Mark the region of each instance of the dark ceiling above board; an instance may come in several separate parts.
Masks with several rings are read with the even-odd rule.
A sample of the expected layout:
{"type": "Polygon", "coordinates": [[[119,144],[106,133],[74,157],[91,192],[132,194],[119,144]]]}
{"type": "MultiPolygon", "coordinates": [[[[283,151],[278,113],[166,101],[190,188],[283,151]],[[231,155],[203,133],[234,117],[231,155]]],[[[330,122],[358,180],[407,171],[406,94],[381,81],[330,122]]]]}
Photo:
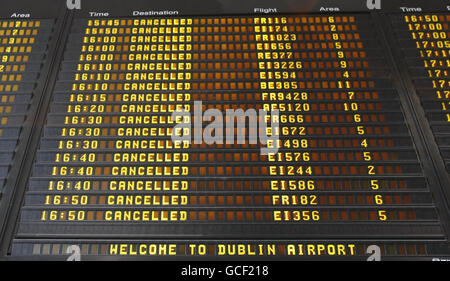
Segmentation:
{"type": "MultiPolygon", "coordinates": [[[[140,0],[128,0],[124,6],[122,0],[79,0],[82,10],[77,10],[77,16],[83,16],[102,15],[107,13],[111,16],[143,16],[158,15],[158,12],[167,12],[159,15],[173,15],[174,11],[181,15],[202,15],[225,14],[252,14],[330,12],[357,12],[370,11],[367,1],[372,3],[372,7],[376,7],[376,0],[349,0],[345,1],[331,0],[279,0],[275,1],[271,0],[177,0],[156,1],[140,0]]],[[[0,18],[44,18],[56,15],[61,8],[66,8],[69,1],[63,0],[18,0],[14,1],[0,0],[0,18]]],[[[421,1],[417,0],[380,0],[382,12],[421,12],[450,10],[450,3],[438,0],[421,1]]],[[[72,0],[76,4],[78,0],[72,0]]]]}
{"type": "MultiPolygon", "coordinates": [[[[81,10],[77,11],[77,16],[83,17],[96,15],[101,16],[106,13],[110,16],[140,16],[165,15],[206,15],[229,14],[259,14],[292,13],[329,12],[357,12],[370,11],[366,0],[349,0],[345,1],[333,0],[279,0],[275,1],[271,0],[191,0],[187,1],[177,0],[158,1],[136,0],[131,0],[124,6],[122,0],[113,0],[85,1],[81,0],[81,10]]],[[[446,9],[450,9],[450,4],[440,0],[421,1],[381,0],[381,11],[386,12],[402,12],[409,11],[413,12],[424,11],[441,11],[446,9]]],[[[373,3],[376,1],[369,1],[373,3]]]]}

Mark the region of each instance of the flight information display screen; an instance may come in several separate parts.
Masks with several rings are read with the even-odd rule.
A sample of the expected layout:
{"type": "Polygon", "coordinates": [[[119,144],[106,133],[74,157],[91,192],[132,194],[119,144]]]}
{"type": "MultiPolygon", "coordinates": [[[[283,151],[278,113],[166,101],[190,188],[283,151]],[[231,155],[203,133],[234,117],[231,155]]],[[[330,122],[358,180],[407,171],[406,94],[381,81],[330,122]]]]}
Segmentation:
{"type": "Polygon", "coordinates": [[[20,20],[0,19],[0,160],[0,195],[6,179],[14,156],[23,124],[27,120],[26,115],[28,111],[30,104],[35,97],[35,87],[45,55],[53,24],[52,20],[20,20]]]}
{"type": "Polygon", "coordinates": [[[450,55],[450,15],[446,14],[412,14],[401,16],[392,17],[394,22],[402,24],[395,25],[400,45],[404,52],[406,60],[409,64],[410,72],[424,108],[445,162],[448,172],[450,173],[450,85],[449,79],[450,55]]]}
{"type": "MultiPolygon", "coordinates": [[[[369,15],[356,14],[343,16],[202,17],[135,19],[76,19],[69,37],[50,110],[20,219],[19,234],[58,235],[74,234],[129,237],[138,234],[144,237],[159,235],[174,237],[180,232],[188,237],[231,238],[240,232],[249,237],[305,237],[312,233],[319,235],[326,229],[336,229],[339,233],[357,237],[396,228],[398,237],[410,235],[412,229],[424,235],[442,235],[437,214],[427,183],[424,179],[391,77],[391,73],[369,15]],[[242,127],[245,138],[240,144],[224,142],[222,137],[229,126],[211,132],[213,141],[196,138],[199,131],[204,138],[213,123],[229,122],[229,111],[262,110],[267,112],[268,149],[279,148],[276,152],[261,154],[261,144],[252,144],[251,131],[262,133],[252,122],[242,127]],[[208,108],[216,111],[211,123],[193,119],[207,119],[208,108]],[[172,113],[182,110],[189,114],[174,118],[172,113]],[[364,227],[364,232],[355,229],[355,224],[364,227]],[[174,141],[172,135],[186,137],[174,141]],[[178,131],[175,125],[186,125],[178,131]]],[[[111,244],[105,254],[129,254],[149,254],[148,250],[140,251],[141,245],[111,244]]],[[[355,245],[343,244],[345,255],[356,255],[355,245]]],[[[333,250],[339,246],[329,243],[322,254],[343,254],[333,250]]],[[[193,246],[178,254],[198,255],[198,245],[193,246]]],[[[303,246],[297,244],[295,250],[286,254],[302,255],[303,246]]],[[[206,255],[218,254],[216,247],[206,255]]],[[[256,245],[244,244],[246,249],[256,245]]]]}
{"type": "Polygon", "coordinates": [[[10,203],[6,223],[0,234],[0,253],[10,258],[66,259],[75,250],[85,259],[196,259],[366,259],[373,253],[389,259],[450,257],[448,238],[449,216],[448,188],[450,167],[449,16],[440,6],[437,12],[405,8],[395,1],[382,9],[373,5],[345,3],[337,10],[322,3],[295,6],[282,1],[278,9],[251,8],[253,1],[243,1],[240,13],[236,5],[212,2],[198,10],[184,6],[174,10],[162,3],[149,9],[147,1],[133,0],[121,10],[117,1],[107,10],[100,0],[62,10],[57,21],[48,19],[0,20],[0,142],[1,150],[0,179],[5,180],[29,103],[37,107],[30,118],[35,120],[19,166],[12,169],[18,173],[17,183],[7,187],[10,203]],[[45,76],[40,101],[30,102],[40,74],[45,76]],[[47,56],[50,30],[57,29],[57,38],[47,56]],[[428,120],[434,136],[421,125],[428,120]]]}

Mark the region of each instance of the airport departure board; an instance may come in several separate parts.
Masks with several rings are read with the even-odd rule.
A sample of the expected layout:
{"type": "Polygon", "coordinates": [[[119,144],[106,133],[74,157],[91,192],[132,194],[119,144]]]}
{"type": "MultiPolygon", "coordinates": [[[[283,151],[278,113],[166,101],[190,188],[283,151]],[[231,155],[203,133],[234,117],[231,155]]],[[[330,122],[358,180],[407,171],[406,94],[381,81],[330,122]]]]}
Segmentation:
{"type": "Polygon", "coordinates": [[[313,5],[281,3],[278,9],[257,8],[253,2],[217,1],[198,10],[183,4],[179,11],[173,1],[153,7],[145,1],[117,1],[100,11],[104,1],[85,2],[81,10],[61,8],[59,17],[42,19],[0,20],[1,159],[0,178],[6,179],[23,120],[34,119],[21,160],[12,169],[18,173],[15,185],[6,186],[14,191],[0,210],[8,210],[2,233],[2,255],[7,259],[66,259],[76,247],[84,259],[295,259],[341,259],[366,260],[374,249],[379,249],[382,259],[427,259],[450,256],[449,234],[450,102],[448,71],[450,60],[449,8],[433,1],[423,8],[405,8],[401,2],[379,9],[361,1],[349,1],[336,9],[319,2],[313,5]],[[44,85],[35,94],[36,80],[43,75],[44,85]],[[57,35],[47,56],[52,29],[57,30],[57,35]],[[26,116],[31,101],[36,104],[36,110],[26,116]]]}
{"type": "Polygon", "coordinates": [[[0,159],[2,160],[0,164],[0,191],[2,190],[10,168],[15,152],[22,126],[27,119],[26,117],[31,101],[38,98],[34,92],[36,84],[46,52],[53,25],[52,20],[22,20],[0,19],[0,54],[1,58],[0,65],[0,120],[1,124],[0,133],[0,159]]]}
{"type": "Polygon", "coordinates": [[[450,54],[450,14],[435,13],[433,14],[417,14],[405,15],[393,17],[393,19],[397,24],[395,25],[400,45],[404,51],[410,70],[410,74],[422,102],[422,105],[426,113],[437,142],[439,146],[448,171],[450,173],[450,86],[449,78],[450,54]]]}

